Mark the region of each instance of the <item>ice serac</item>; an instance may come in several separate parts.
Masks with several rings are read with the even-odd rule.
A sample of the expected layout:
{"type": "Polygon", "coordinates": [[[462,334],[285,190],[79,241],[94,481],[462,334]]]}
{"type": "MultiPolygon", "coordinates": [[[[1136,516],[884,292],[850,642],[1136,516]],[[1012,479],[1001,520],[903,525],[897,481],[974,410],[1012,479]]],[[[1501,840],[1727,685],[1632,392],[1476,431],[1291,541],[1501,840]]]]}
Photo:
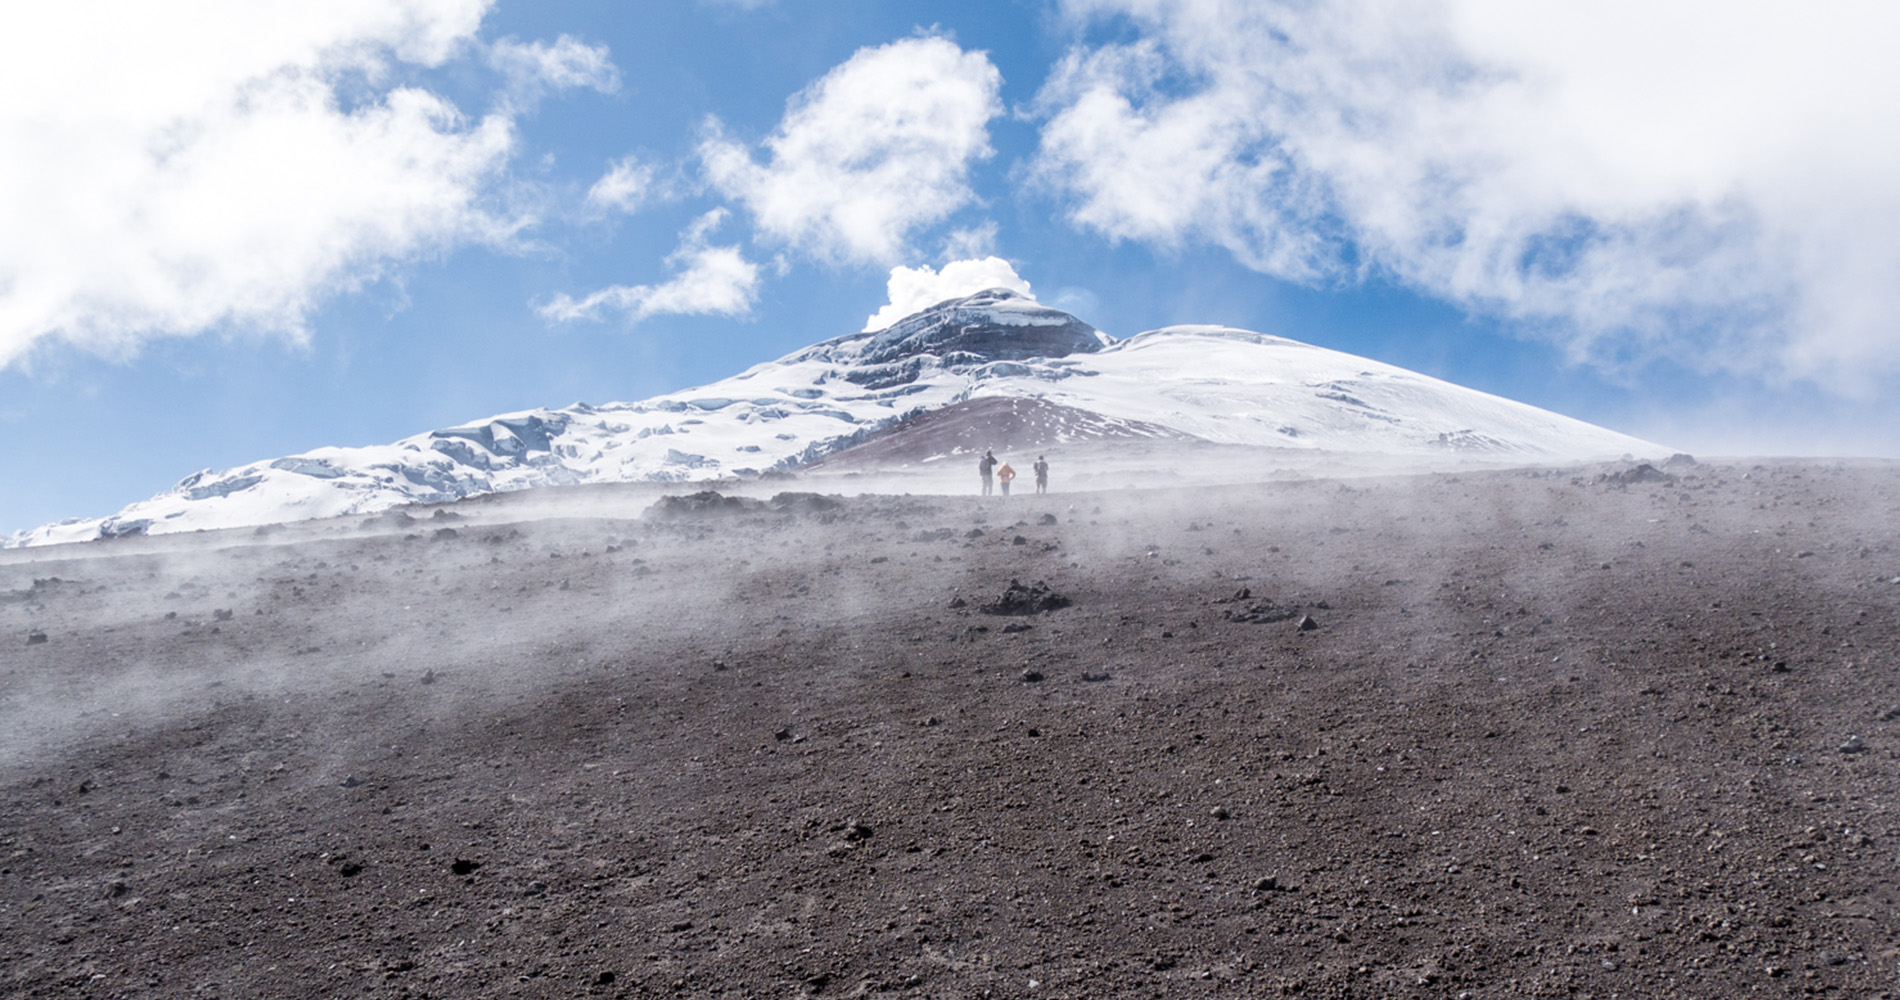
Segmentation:
{"type": "Polygon", "coordinates": [[[1319,455],[1394,456],[1449,465],[1574,461],[1631,454],[1660,457],[1668,450],[1600,427],[1370,360],[1274,336],[1214,326],[1175,326],[1116,341],[1074,316],[1004,289],[993,289],[934,305],[885,329],[829,339],[710,385],[634,402],[521,411],[369,447],[329,448],[190,476],[169,490],[105,518],[76,518],[14,534],[3,543],[14,546],[255,525],[379,511],[402,504],[443,502],[481,494],[581,483],[706,481],[806,467],[855,450],[859,461],[924,462],[1006,439],[1021,445],[1142,438],[1260,447],[1319,455]]]}

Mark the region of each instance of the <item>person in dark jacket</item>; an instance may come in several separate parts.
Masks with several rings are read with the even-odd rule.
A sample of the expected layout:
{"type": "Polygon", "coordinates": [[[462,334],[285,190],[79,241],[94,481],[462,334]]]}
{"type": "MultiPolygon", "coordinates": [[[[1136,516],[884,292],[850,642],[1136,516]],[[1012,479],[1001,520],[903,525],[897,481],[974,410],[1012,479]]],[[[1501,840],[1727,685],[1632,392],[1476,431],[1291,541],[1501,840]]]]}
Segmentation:
{"type": "Polygon", "coordinates": [[[992,494],[993,488],[992,474],[998,463],[992,452],[987,449],[978,464],[982,487],[982,495],[987,496],[992,494]]]}
{"type": "Polygon", "coordinates": [[[1034,477],[1035,493],[1044,495],[1047,491],[1049,465],[1044,456],[1038,456],[1037,460],[1032,467],[1034,477]]]}

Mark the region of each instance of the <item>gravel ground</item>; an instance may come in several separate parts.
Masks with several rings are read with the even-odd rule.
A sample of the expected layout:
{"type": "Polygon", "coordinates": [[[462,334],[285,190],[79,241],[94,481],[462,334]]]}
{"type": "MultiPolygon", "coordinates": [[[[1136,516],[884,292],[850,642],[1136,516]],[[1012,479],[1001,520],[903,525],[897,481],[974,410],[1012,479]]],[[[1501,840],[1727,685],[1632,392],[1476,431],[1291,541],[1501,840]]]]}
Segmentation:
{"type": "Polygon", "coordinates": [[[672,501],[642,515],[651,494],[578,491],[574,517],[505,497],[370,519],[0,553],[0,993],[24,997],[919,996],[1690,997],[1899,995],[1900,465],[1768,462],[1679,466],[1666,475],[1587,468],[1000,498],[787,495],[774,502],[672,501]]]}

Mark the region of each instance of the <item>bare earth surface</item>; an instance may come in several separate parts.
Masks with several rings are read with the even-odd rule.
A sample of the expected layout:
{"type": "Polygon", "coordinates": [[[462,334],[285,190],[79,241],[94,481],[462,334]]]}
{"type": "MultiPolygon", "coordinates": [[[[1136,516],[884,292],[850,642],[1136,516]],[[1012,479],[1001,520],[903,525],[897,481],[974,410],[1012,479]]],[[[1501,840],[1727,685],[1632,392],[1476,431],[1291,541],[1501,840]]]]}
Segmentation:
{"type": "Polygon", "coordinates": [[[1690,466],[1669,481],[1613,482],[1581,469],[1048,496],[865,498],[641,518],[651,494],[627,495],[618,515],[520,521],[515,499],[463,502],[445,513],[0,554],[0,995],[27,997],[922,996],[1689,997],[1900,996],[1900,466],[1812,464],[1690,466]],[[1021,616],[984,614],[1015,578],[1070,604],[1021,616]]]}

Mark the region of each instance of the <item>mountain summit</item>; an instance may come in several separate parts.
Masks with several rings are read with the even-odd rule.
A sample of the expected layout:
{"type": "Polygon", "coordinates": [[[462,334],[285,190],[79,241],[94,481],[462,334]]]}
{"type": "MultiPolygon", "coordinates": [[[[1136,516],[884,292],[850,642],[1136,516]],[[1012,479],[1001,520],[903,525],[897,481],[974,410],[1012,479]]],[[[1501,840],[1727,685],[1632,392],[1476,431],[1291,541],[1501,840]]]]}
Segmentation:
{"type": "Polygon", "coordinates": [[[829,340],[784,359],[789,362],[817,359],[857,366],[888,364],[908,365],[925,357],[935,357],[940,364],[980,364],[987,361],[1066,357],[1071,354],[1096,352],[1113,343],[1112,339],[1070,314],[1040,304],[1010,289],[993,288],[962,298],[947,300],[901,320],[884,330],[855,334],[829,340]]]}
{"type": "Polygon", "coordinates": [[[750,477],[856,454],[856,463],[924,463],[1004,441],[1023,448],[1113,438],[1144,438],[1273,449],[1287,455],[1395,456],[1430,465],[1562,462],[1665,451],[1652,444],[1563,416],[1370,360],[1274,336],[1214,326],[1175,326],[1116,341],[1076,317],[1003,288],[934,304],[884,329],[827,340],[710,385],[634,402],[522,411],[417,435],[388,445],[321,449],[232,469],[195,473],[164,493],[105,518],[73,519],[14,534],[7,547],[329,517],[543,486],[606,482],[676,482],[750,477]]]}

